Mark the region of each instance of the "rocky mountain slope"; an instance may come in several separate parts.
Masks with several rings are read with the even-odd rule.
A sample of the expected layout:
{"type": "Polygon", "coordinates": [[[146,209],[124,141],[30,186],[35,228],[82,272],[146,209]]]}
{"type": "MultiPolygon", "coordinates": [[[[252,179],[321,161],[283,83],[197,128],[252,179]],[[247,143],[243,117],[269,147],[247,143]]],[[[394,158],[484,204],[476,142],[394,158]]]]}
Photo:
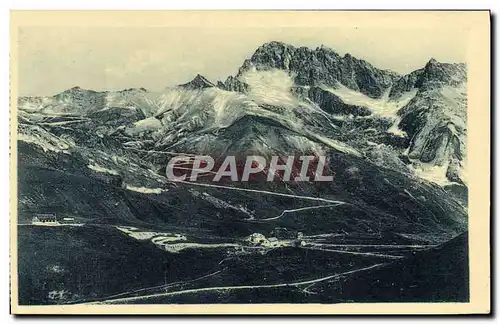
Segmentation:
{"type": "MultiPolygon", "coordinates": [[[[306,47],[297,47],[279,42],[270,42],[259,47],[251,57],[245,61],[239,70],[236,78],[240,77],[247,71],[252,69],[261,70],[278,69],[286,71],[294,75],[294,83],[299,86],[309,86],[322,85],[334,87],[339,83],[353,90],[358,91],[372,98],[380,97],[398,76],[395,72],[377,69],[368,62],[356,58],[348,54],[342,57],[324,45],[313,50],[306,47]]],[[[230,89],[234,79],[230,77],[227,82],[230,89]]]]}
{"type": "Polygon", "coordinates": [[[419,161],[414,165],[420,173],[434,173],[438,178],[460,183],[467,183],[466,171],[467,149],[467,107],[466,66],[462,64],[452,64],[440,63],[434,60],[430,60],[415,81],[414,86],[418,91],[414,98],[397,113],[402,118],[399,127],[404,130],[411,139],[411,143],[408,149],[408,157],[413,161],[419,161]]]}
{"type": "Polygon", "coordinates": [[[353,57],[348,54],[342,57],[329,48],[322,46],[314,50],[304,47],[297,48],[280,42],[270,42],[259,47],[250,59],[246,60],[235,77],[230,76],[224,83],[219,82],[219,87],[229,90],[248,93],[248,78],[260,71],[284,71],[293,79],[293,85],[290,90],[299,97],[312,102],[331,115],[337,117],[336,123],[344,128],[342,140],[370,155],[378,155],[377,151],[392,150],[408,164],[410,171],[428,180],[444,185],[453,183],[466,184],[466,111],[467,107],[466,92],[466,66],[462,64],[441,63],[432,58],[423,68],[402,76],[390,71],[377,69],[367,62],[353,57]],[[369,146],[376,146],[374,150],[367,146],[366,137],[370,137],[369,146]]]}

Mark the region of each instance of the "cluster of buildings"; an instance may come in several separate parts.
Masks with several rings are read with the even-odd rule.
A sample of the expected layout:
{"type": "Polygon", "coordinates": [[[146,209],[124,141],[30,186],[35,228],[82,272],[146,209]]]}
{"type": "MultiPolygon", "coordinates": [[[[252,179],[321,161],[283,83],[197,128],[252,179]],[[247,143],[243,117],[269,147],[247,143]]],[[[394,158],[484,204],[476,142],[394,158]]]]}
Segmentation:
{"type": "Polygon", "coordinates": [[[57,218],[56,214],[52,213],[37,213],[33,215],[31,223],[32,225],[45,226],[54,226],[74,223],[75,219],[71,217],[65,217],[61,219],[57,218]]]}
{"type": "Polygon", "coordinates": [[[276,227],[270,234],[271,236],[267,237],[260,233],[254,233],[247,237],[246,237],[244,241],[250,244],[254,245],[258,245],[268,247],[293,246],[304,246],[305,244],[303,240],[303,233],[294,231],[281,227],[276,227]]]}

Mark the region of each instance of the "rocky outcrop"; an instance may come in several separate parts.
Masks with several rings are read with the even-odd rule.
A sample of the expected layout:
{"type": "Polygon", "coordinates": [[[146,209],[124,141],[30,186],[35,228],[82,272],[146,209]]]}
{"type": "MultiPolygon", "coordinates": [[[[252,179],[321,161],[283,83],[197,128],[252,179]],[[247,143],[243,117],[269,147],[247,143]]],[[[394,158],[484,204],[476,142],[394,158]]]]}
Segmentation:
{"type": "Polygon", "coordinates": [[[66,113],[83,113],[88,111],[101,109],[106,106],[106,92],[99,92],[91,90],[83,89],[79,87],[74,87],[52,97],[52,102],[43,109],[66,113]]]}
{"type": "Polygon", "coordinates": [[[77,115],[81,115],[90,114],[106,108],[119,106],[124,108],[137,106],[138,99],[144,96],[148,91],[144,88],[132,88],[116,91],[97,91],[85,89],[77,86],[52,96],[42,97],[20,97],[18,100],[18,106],[20,110],[32,111],[48,113],[59,113],[77,115]]]}
{"type": "Polygon", "coordinates": [[[225,82],[218,81],[218,87],[224,90],[231,91],[233,91],[245,93],[248,89],[248,85],[237,78],[233,76],[229,76],[226,80],[225,82]]]}
{"type": "Polygon", "coordinates": [[[432,58],[424,68],[416,70],[396,80],[391,89],[389,97],[392,99],[397,99],[405,92],[410,91],[415,88],[420,89],[431,89],[447,85],[455,87],[458,86],[466,80],[466,68],[465,64],[459,63],[460,64],[441,63],[432,58]]]}
{"type": "Polygon", "coordinates": [[[197,75],[194,79],[187,83],[180,85],[180,87],[188,89],[203,89],[213,87],[215,87],[215,85],[203,76],[199,74],[197,74],[197,75]]]}
{"type": "Polygon", "coordinates": [[[440,63],[432,59],[419,73],[420,75],[414,86],[419,88],[415,97],[397,113],[402,117],[399,127],[405,131],[412,140],[408,152],[408,157],[413,160],[443,168],[447,178],[451,181],[458,182],[467,182],[461,171],[465,164],[466,157],[467,109],[466,78],[466,70],[465,65],[440,63]]]}
{"type": "Polygon", "coordinates": [[[371,111],[368,108],[361,106],[345,104],[339,97],[332,93],[328,91],[324,90],[319,87],[311,87],[307,92],[307,96],[321,108],[325,111],[332,114],[338,114],[358,116],[367,116],[371,115],[371,111]]]}
{"type": "Polygon", "coordinates": [[[467,74],[466,65],[462,63],[443,63],[439,62],[434,59],[431,59],[424,68],[417,85],[421,90],[429,90],[445,86],[457,87],[461,85],[467,80],[467,74]]]}
{"type": "Polygon", "coordinates": [[[405,92],[411,91],[413,89],[419,87],[419,82],[421,82],[421,77],[425,69],[422,68],[403,76],[397,80],[396,80],[391,89],[389,96],[390,99],[398,99],[405,92]]]}

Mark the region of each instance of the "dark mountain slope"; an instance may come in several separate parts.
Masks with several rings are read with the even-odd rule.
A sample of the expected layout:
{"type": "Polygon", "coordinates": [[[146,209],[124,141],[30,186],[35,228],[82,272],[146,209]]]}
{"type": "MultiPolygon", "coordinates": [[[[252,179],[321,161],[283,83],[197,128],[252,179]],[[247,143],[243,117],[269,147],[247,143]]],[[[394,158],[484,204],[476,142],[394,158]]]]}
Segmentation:
{"type": "Polygon", "coordinates": [[[321,287],[317,287],[314,292],[325,295],[340,296],[342,301],[361,302],[469,302],[468,240],[468,233],[465,232],[452,240],[430,250],[416,252],[406,259],[388,264],[383,267],[364,272],[360,274],[339,279],[321,287]]]}

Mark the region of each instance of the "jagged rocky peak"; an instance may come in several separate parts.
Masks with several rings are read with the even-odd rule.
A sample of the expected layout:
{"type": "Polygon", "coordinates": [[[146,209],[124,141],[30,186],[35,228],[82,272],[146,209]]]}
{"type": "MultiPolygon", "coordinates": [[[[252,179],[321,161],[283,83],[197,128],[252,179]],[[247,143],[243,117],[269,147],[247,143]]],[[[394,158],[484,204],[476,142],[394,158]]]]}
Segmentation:
{"type": "Polygon", "coordinates": [[[438,64],[439,63],[436,59],[432,58],[428,61],[427,65],[428,64],[438,64]]]}
{"type": "Polygon", "coordinates": [[[379,98],[399,76],[397,73],[376,68],[366,61],[356,58],[349,54],[342,57],[329,47],[322,45],[314,49],[306,47],[298,47],[278,41],[273,41],[261,45],[250,58],[245,61],[238,72],[238,77],[250,69],[262,70],[279,69],[290,72],[295,78],[295,84],[301,86],[314,86],[318,85],[335,88],[339,83],[353,90],[361,92],[372,98],[379,98]]]}
{"type": "Polygon", "coordinates": [[[203,89],[212,87],[216,86],[206,78],[203,76],[199,74],[197,74],[195,78],[189,82],[181,85],[179,86],[182,87],[190,89],[203,89]]]}
{"type": "Polygon", "coordinates": [[[426,87],[437,86],[442,85],[457,86],[462,83],[466,81],[467,76],[466,65],[463,63],[442,63],[437,61],[432,57],[424,67],[422,75],[421,86],[426,87]]]}
{"type": "Polygon", "coordinates": [[[230,76],[225,80],[227,81],[223,82],[219,81],[217,86],[223,90],[240,92],[245,93],[248,89],[248,85],[245,83],[241,81],[236,77],[232,76],[230,76]]]}
{"type": "Polygon", "coordinates": [[[62,113],[68,113],[81,114],[91,110],[96,110],[101,109],[106,106],[106,100],[107,92],[100,92],[81,88],[81,87],[76,86],[53,96],[43,108],[44,111],[48,111],[62,113]]]}
{"type": "Polygon", "coordinates": [[[467,71],[465,63],[442,63],[433,58],[431,58],[423,68],[414,71],[408,74],[403,76],[396,81],[391,89],[390,96],[391,99],[398,98],[405,92],[417,89],[427,90],[440,88],[443,86],[449,86],[456,87],[467,81],[467,71]]]}

